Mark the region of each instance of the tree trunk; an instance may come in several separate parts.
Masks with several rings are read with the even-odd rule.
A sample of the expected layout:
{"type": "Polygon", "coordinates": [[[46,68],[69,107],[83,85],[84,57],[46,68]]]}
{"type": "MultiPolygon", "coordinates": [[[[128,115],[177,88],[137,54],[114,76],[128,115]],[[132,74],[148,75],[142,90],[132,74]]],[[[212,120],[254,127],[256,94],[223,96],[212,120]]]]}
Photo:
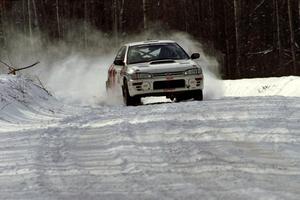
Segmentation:
{"type": "Polygon", "coordinates": [[[201,27],[200,22],[200,2],[197,2],[196,5],[196,10],[197,20],[197,24],[196,22],[197,26],[194,28],[196,28],[198,33],[200,33],[200,25],[201,27]]]}
{"type": "Polygon", "coordinates": [[[84,0],[84,48],[87,48],[88,44],[87,43],[87,30],[88,32],[87,28],[88,30],[87,26],[88,18],[88,13],[87,0],[84,0]]]}
{"type": "Polygon", "coordinates": [[[226,3],[223,3],[224,15],[224,25],[225,41],[226,51],[224,67],[225,67],[225,76],[232,76],[231,72],[230,63],[230,44],[229,39],[230,37],[228,31],[228,20],[226,3]]]}
{"type": "Polygon", "coordinates": [[[289,25],[290,35],[290,46],[292,55],[293,69],[293,73],[296,74],[297,72],[296,60],[295,45],[295,38],[294,33],[293,22],[292,9],[291,0],[287,0],[288,6],[289,25]]]}
{"type": "Polygon", "coordinates": [[[241,77],[240,66],[241,62],[241,58],[240,41],[240,19],[241,15],[240,0],[234,0],[234,11],[235,29],[236,47],[236,75],[239,79],[241,77]]]}
{"type": "Polygon", "coordinates": [[[4,4],[3,6],[0,2],[0,45],[6,46],[4,45],[5,43],[5,38],[4,29],[5,31],[4,24],[4,4]]]}
{"type": "Polygon", "coordinates": [[[300,0],[298,0],[298,16],[299,22],[298,20],[299,30],[300,28],[300,0]]]}
{"type": "Polygon", "coordinates": [[[57,27],[58,39],[62,38],[61,37],[61,33],[60,22],[59,7],[59,0],[56,0],[56,13],[57,27]]]}
{"type": "Polygon", "coordinates": [[[185,23],[184,21],[185,25],[185,32],[189,33],[188,32],[188,28],[189,30],[188,25],[188,16],[187,5],[186,0],[183,0],[184,8],[184,19],[185,23]]]}
{"type": "Polygon", "coordinates": [[[31,2],[30,1],[32,0],[27,0],[27,4],[28,14],[28,23],[29,37],[31,41],[32,35],[32,23],[31,19],[32,21],[31,16],[31,2]]]}
{"type": "Polygon", "coordinates": [[[124,16],[124,8],[125,0],[121,0],[120,10],[119,21],[119,32],[123,33],[121,32],[125,31],[123,30],[124,16]]]}
{"type": "Polygon", "coordinates": [[[33,9],[34,13],[34,26],[39,32],[39,25],[38,20],[37,9],[35,0],[32,0],[33,9]]]}
{"type": "Polygon", "coordinates": [[[147,4],[148,4],[147,0],[143,0],[143,18],[144,26],[144,30],[147,30],[148,29],[148,25],[147,10],[147,4]]]}
{"type": "Polygon", "coordinates": [[[118,13],[117,0],[113,0],[113,33],[115,40],[115,45],[119,44],[118,43],[118,13]]]}
{"type": "Polygon", "coordinates": [[[23,29],[23,33],[26,35],[27,34],[27,30],[26,17],[27,10],[26,7],[27,9],[26,0],[22,0],[22,15],[23,19],[22,17],[23,22],[22,25],[23,29]]]}
{"type": "Polygon", "coordinates": [[[209,6],[208,4],[209,12],[209,28],[211,36],[210,37],[210,42],[212,45],[213,47],[214,45],[214,41],[216,37],[215,36],[216,32],[215,29],[214,8],[214,0],[209,0],[208,2],[209,6]]]}
{"type": "Polygon", "coordinates": [[[279,11],[278,0],[273,0],[273,2],[275,10],[275,14],[276,28],[276,48],[278,52],[279,66],[280,66],[282,62],[281,63],[282,49],[280,31],[280,20],[279,11]]]}

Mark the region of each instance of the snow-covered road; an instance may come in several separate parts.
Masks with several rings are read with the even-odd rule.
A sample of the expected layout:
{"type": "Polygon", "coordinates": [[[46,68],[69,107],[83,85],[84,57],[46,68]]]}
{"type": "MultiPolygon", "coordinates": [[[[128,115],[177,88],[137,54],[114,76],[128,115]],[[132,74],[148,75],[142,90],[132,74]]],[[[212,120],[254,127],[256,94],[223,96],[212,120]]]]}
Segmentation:
{"type": "Polygon", "coordinates": [[[0,144],[0,199],[256,199],[300,199],[300,97],[271,96],[267,97],[225,97],[221,99],[198,102],[151,104],[137,107],[111,106],[77,107],[62,104],[24,79],[1,78],[0,144]],[[20,86],[24,88],[16,87],[14,92],[3,87],[8,81],[10,86],[20,86]]]}

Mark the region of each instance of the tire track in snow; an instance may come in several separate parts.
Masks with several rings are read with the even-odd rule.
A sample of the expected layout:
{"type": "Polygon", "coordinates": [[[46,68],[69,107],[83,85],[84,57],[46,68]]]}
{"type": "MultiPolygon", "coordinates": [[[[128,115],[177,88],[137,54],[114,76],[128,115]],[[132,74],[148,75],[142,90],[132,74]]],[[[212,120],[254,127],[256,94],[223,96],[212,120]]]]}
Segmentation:
{"type": "Polygon", "coordinates": [[[0,197],[31,199],[174,199],[196,199],[200,196],[206,199],[256,199],[260,197],[286,199],[298,199],[300,195],[300,170],[299,120],[300,116],[297,98],[243,98],[201,102],[187,102],[176,104],[149,105],[138,107],[112,107],[106,110],[101,108],[72,117],[67,117],[54,127],[32,131],[14,132],[3,134],[0,140],[0,144],[7,148],[11,148],[12,154],[5,154],[5,159],[11,165],[3,166],[2,182],[8,179],[13,180],[0,187],[2,193],[0,197]],[[13,170],[9,170],[12,165],[24,170],[23,178],[13,170]],[[21,160],[27,154],[27,160],[21,160]],[[21,163],[12,163],[20,159],[21,163]]]}

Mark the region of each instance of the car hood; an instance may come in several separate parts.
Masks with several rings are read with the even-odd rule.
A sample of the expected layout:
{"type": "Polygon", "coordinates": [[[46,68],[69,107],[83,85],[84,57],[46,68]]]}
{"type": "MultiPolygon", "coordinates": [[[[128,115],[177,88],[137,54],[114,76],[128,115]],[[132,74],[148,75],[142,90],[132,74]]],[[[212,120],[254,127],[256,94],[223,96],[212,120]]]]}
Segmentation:
{"type": "Polygon", "coordinates": [[[173,72],[184,71],[198,66],[194,61],[190,60],[171,60],[169,61],[163,60],[161,61],[156,61],[148,63],[141,63],[128,65],[128,71],[144,73],[156,73],[173,72]]]}

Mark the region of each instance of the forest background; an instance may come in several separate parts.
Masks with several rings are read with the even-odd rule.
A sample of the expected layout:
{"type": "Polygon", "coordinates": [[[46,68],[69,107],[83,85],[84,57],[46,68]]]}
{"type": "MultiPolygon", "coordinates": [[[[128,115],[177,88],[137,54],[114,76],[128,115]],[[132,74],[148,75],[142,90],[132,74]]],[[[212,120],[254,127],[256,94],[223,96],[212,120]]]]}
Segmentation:
{"type": "Polygon", "coordinates": [[[300,75],[300,0],[164,0],[30,0],[0,0],[0,49],[4,50],[16,32],[21,33],[29,38],[33,37],[37,34],[41,35],[45,44],[55,41],[61,41],[74,44],[81,48],[88,48],[94,45],[95,40],[91,39],[91,30],[101,31],[103,37],[112,38],[110,41],[112,46],[119,46],[125,37],[150,30],[154,33],[163,33],[177,31],[187,33],[202,44],[206,52],[216,57],[220,63],[222,78],[227,79],[295,75],[300,75]]]}

